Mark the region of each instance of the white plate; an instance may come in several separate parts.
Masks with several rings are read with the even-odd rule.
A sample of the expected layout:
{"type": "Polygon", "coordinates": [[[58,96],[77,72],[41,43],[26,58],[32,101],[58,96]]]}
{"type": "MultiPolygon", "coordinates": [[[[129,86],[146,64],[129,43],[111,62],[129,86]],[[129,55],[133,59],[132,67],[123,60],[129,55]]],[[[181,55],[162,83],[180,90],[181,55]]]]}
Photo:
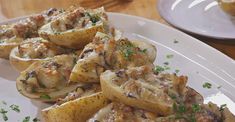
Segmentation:
{"type": "Polygon", "coordinates": [[[234,42],[235,36],[235,18],[232,17],[228,15],[220,9],[216,0],[158,0],[158,9],[161,16],[168,22],[174,26],[182,30],[192,33],[218,39],[233,39],[234,42]]]}
{"type": "MultiPolygon", "coordinates": [[[[157,46],[158,52],[156,63],[160,65],[167,61],[172,69],[168,72],[174,72],[175,68],[180,70],[179,74],[183,74],[189,76],[189,85],[201,93],[205,98],[205,102],[212,101],[219,105],[226,104],[234,114],[235,112],[235,93],[235,61],[209,46],[179,31],[164,25],[160,24],[157,22],[138,17],[133,16],[114,13],[109,13],[109,17],[112,24],[118,28],[125,31],[125,36],[130,38],[139,39],[151,42],[157,46]],[[204,82],[208,82],[212,83],[212,89],[207,89],[203,88],[202,85],[204,82]],[[165,57],[169,54],[173,54],[173,58],[169,59],[165,57]],[[221,85],[223,86],[219,89],[216,88],[221,85]]],[[[0,107],[8,108],[9,105],[14,104],[19,105],[21,112],[17,113],[13,111],[9,111],[7,114],[10,122],[18,120],[21,121],[25,116],[29,116],[32,118],[36,116],[40,116],[40,110],[48,105],[38,102],[29,100],[18,93],[15,87],[15,80],[18,74],[18,73],[13,70],[7,60],[0,60],[0,100],[5,100],[8,104],[7,106],[0,103],[0,107]]],[[[2,121],[1,115],[0,117],[0,121],[2,121]]]]}

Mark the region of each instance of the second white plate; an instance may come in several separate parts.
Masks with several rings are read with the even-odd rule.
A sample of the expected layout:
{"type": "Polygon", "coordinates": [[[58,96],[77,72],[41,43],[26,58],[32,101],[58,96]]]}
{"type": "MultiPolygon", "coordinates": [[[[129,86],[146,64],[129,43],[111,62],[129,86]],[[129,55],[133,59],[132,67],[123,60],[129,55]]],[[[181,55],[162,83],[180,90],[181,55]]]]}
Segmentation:
{"type": "Polygon", "coordinates": [[[160,13],[161,16],[168,22],[174,26],[182,30],[192,33],[218,39],[230,39],[234,41],[235,41],[235,18],[228,15],[219,8],[217,0],[159,0],[158,3],[158,9],[160,13]]]}

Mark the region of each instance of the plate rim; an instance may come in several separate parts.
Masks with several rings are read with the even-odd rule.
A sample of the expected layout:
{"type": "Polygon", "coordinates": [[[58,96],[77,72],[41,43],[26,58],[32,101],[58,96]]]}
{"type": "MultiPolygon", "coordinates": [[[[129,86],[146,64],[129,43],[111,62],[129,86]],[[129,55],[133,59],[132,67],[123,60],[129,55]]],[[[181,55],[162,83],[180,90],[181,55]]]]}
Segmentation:
{"type": "Polygon", "coordinates": [[[235,40],[235,37],[230,37],[222,36],[224,37],[220,36],[212,35],[208,35],[198,32],[179,26],[181,25],[176,24],[167,17],[166,16],[164,13],[164,11],[160,8],[162,8],[160,4],[165,0],[158,0],[157,5],[156,5],[159,15],[169,24],[177,29],[180,29],[178,30],[183,31],[190,34],[193,34],[201,36],[215,39],[219,39],[228,41],[235,41],[234,38],[235,40]]]}
{"type": "Polygon", "coordinates": [[[197,42],[195,43],[199,43],[205,46],[211,50],[211,48],[214,52],[215,50],[217,54],[218,53],[225,58],[229,59],[231,61],[235,62],[235,60],[225,54],[213,47],[207,44],[192,36],[182,31],[177,29],[165,24],[161,23],[158,21],[153,20],[146,18],[138,16],[126,14],[119,13],[113,12],[108,12],[109,14],[127,16],[133,17],[139,19],[141,19],[145,21],[152,22],[163,27],[174,31],[178,33],[183,34],[183,35],[188,37],[189,38],[190,38],[195,41],[197,42]]]}

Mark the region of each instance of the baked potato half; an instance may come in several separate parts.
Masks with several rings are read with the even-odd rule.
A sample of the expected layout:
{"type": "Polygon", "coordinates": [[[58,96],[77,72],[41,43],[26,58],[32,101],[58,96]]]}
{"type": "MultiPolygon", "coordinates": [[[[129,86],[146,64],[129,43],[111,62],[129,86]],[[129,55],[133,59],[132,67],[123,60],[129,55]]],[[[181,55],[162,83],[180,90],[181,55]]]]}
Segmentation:
{"type": "Polygon", "coordinates": [[[103,108],[99,110],[96,114],[94,114],[92,118],[91,118],[86,122],[153,122],[157,119],[158,115],[155,113],[140,109],[128,106],[124,104],[120,103],[112,102],[103,108]]]}
{"type": "Polygon", "coordinates": [[[62,16],[43,26],[39,31],[40,36],[58,45],[68,47],[68,48],[81,49],[87,44],[92,41],[92,40],[97,32],[105,32],[105,29],[107,25],[107,16],[103,8],[100,8],[91,10],[85,9],[80,7],[80,8],[75,9],[72,11],[68,11],[62,16]]]}
{"type": "Polygon", "coordinates": [[[91,94],[83,97],[78,98],[74,100],[64,103],[60,105],[55,105],[46,109],[42,110],[42,115],[44,119],[45,122],[84,122],[87,120],[95,113],[100,109],[109,103],[108,99],[107,99],[103,96],[102,92],[98,92],[98,93],[91,94]]]}
{"type": "Polygon", "coordinates": [[[60,10],[54,9],[50,9],[48,10],[41,13],[42,14],[35,15],[25,19],[18,22],[6,25],[0,25],[0,58],[8,59],[11,51],[14,47],[18,46],[23,40],[29,38],[38,37],[38,29],[43,25],[47,23],[58,16],[58,15],[63,12],[60,10]]]}
{"type": "Polygon", "coordinates": [[[63,98],[65,96],[69,93],[73,91],[79,86],[82,84],[78,83],[70,83],[68,82],[71,71],[75,64],[75,63],[77,56],[75,55],[60,55],[52,58],[50,58],[43,60],[35,62],[31,65],[25,71],[21,72],[20,76],[18,77],[16,82],[17,90],[23,95],[29,98],[37,100],[46,102],[55,101],[59,98],[63,98]]]}
{"type": "Polygon", "coordinates": [[[124,104],[139,108],[157,113],[160,115],[169,115],[173,113],[173,104],[179,104],[182,102],[187,105],[190,105],[196,103],[202,103],[203,99],[201,95],[192,89],[186,87],[187,80],[187,76],[179,76],[179,77],[174,74],[157,74],[159,75],[154,74],[151,67],[147,66],[142,66],[140,67],[133,67],[126,69],[118,70],[114,72],[108,70],[101,74],[100,78],[101,86],[103,92],[106,97],[114,101],[122,102],[124,104]]]}
{"type": "Polygon", "coordinates": [[[148,64],[151,66],[155,58],[156,57],[152,55],[157,53],[155,47],[150,44],[144,42],[138,41],[133,41],[134,43],[131,41],[127,39],[122,39],[116,40],[110,36],[107,35],[103,33],[98,32],[92,42],[85,46],[77,62],[77,63],[73,69],[70,77],[70,81],[77,82],[99,82],[99,77],[101,73],[108,69],[118,69],[136,66],[140,66],[148,64]],[[146,49],[141,49],[141,48],[145,48],[146,49]]]}
{"type": "Polygon", "coordinates": [[[13,29],[13,25],[0,25],[0,58],[8,59],[9,57],[9,55],[12,49],[17,46],[20,42],[22,42],[23,39],[21,38],[16,38],[18,37],[14,36],[13,29]]]}
{"type": "Polygon", "coordinates": [[[47,58],[54,57],[54,56],[63,54],[71,52],[73,50],[66,49],[58,46],[39,37],[37,38],[32,38],[28,39],[13,49],[12,50],[9,57],[11,65],[17,70],[19,71],[23,71],[24,70],[28,67],[34,62],[41,60],[45,60],[47,58]]]}

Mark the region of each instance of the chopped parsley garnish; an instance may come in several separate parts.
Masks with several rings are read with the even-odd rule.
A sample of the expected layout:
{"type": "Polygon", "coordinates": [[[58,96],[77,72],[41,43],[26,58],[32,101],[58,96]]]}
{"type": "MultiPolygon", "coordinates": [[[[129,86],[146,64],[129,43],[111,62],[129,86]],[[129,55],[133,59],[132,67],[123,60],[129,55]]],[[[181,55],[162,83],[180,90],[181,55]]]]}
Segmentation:
{"type": "Polygon", "coordinates": [[[155,73],[159,73],[164,71],[165,69],[163,67],[159,66],[155,66],[154,71],[155,73]]]}
{"type": "Polygon", "coordinates": [[[173,105],[173,107],[174,111],[178,113],[185,113],[186,112],[186,108],[184,104],[179,104],[178,106],[175,102],[173,105]]]}
{"type": "Polygon", "coordinates": [[[30,120],[30,116],[26,116],[23,120],[22,122],[29,122],[30,120]]]}
{"type": "Polygon", "coordinates": [[[51,97],[49,95],[45,94],[43,95],[41,95],[40,98],[43,99],[51,99],[51,97]]]}
{"type": "Polygon", "coordinates": [[[100,17],[96,14],[91,15],[91,14],[87,12],[86,14],[85,12],[86,15],[90,17],[90,21],[93,23],[95,23],[99,21],[100,19],[100,17]]]}
{"type": "Polygon", "coordinates": [[[141,52],[146,53],[147,51],[147,49],[143,49],[142,51],[141,49],[141,52]]]}
{"type": "Polygon", "coordinates": [[[222,86],[223,85],[220,85],[216,88],[220,89],[222,86]]]}
{"type": "Polygon", "coordinates": [[[10,107],[12,110],[19,113],[20,111],[19,106],[17,105],[12,104],[10,107]]]}
{"type": "Polygon", "coordinates": [[[169,65],[169,62],[165,62],[162,64],[166,65],[169,65]]]}
{"type": "Polygon", "coordinates": [[[165,56],[167,57],[165,58],[170,59],[174,57],[174,55],[173,54],[169,54],[165,56]]]}
{"type": "Polygon", "coordinates": [[[165,65],[164,68],[166,70],[170,70],[170,67],[165,65]]]}
{"type": "Polygon", "coordinates": [[[180,70],[176,69],[175,72],[176,74],[180,72],[180,70]]]}
{"type": "Polygon", "coordinates": [[[41,120],[37,118],[35,118],[34,117],[33,122],[39,122],[41,120]]]}
{"type": "Polygon", "coordinates": [[[212,86],[212,84],[208,82],[206,82],[203,84],[203,88],[208,88],[209,90],[212,86]]]}
{"type": "Polygon", "coordinates": [[[178,112],[182,113],[186,112],[186,107],[182,104],[181,103],[178,107],[178,112]]]}
{"type": "Polygon", "coordinates": [[[6,121],[8,120],[8,118],[6,114],[8,111],[5,110],[1,108],[0,111],[0,112],[2,115],[3,120],[6,121]]]}
{"type": "Polygon", "coordinates": [[[219,110],[221,111],[225,110],[224,109],[227,105],[228,104],[223,104],[221,105],[219,110]]]}
{"type": "Polygon", "coordinates": [[[130,49],[127,49],[123,51],[124,55],[124,56],[126,59],[130,59],[130,56],[132,56],[134,52],[130,49]]]}
{"type": "Polygon", "coordinates": [[[195,112],[195,113],[200,111],[201,109],[200,105],[198,104],[193,104],[192,107],[193,112],[195,112]]]}
{"type": "Polygon", "coordinates": [[[177,98],[176,95],[172,94],[169,94],[169,95],[172,99],[176,99],[177,98]]]}
{"type": "Polygon", "coordinates": [[[174,43],[178,43],[179,41],[178,42],[175,38],[174,43]]]}
{"type": "Polygon", "coordinates": [[[196,122],[195,114],[192,114],[188,117],[190,122],[196,122]]]}
{"type": "Polygon", "coordinates": [[[54,32],[55,35],[60,35],[62,33],[58,32],[54,32]]]}
{"type": "Polygon", "coordinates": [[[2,104],[6,105],[8,104],[4,101],[2,101],[2,104]]]}

